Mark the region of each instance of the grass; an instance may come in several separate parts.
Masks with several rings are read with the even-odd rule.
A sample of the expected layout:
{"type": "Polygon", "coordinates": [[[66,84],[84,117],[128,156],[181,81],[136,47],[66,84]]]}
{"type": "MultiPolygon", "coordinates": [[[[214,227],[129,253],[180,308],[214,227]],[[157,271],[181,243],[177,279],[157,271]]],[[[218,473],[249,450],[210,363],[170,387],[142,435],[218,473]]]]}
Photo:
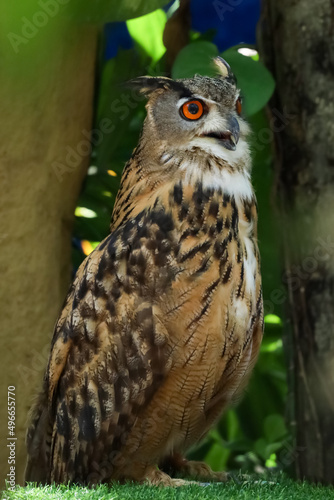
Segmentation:
{"type": "Polygon", "coordinates": [[[229,500],[235,499],[242,500],[303,500],[307,499],[318,500],[334,500],[334,488],[314,485],[306,482],[296,482],[282,475],[262,479],[254,479],[244,480],[237,477],[227,483],[195,485],[191,485],[179,488],[162,488],[130,484],[123,485],[115,484],[111,486],[100,485],[93,489],[75,486],[68,487],[64,485],[56,486],[35,487],[31,485],[24,488],[19,486],[15,491],[6,490],[2,494],[2,500],[123,500],[183,500],[187,499],[198,500],[210,500],[214,499],[229,500]]]}

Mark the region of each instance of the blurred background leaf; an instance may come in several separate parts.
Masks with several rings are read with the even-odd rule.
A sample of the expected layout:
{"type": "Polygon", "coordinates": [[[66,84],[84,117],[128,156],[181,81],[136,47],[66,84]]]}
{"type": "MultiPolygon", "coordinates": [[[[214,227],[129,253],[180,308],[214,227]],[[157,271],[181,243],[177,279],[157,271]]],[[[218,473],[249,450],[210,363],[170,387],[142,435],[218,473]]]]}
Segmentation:
{"type": "Polygon", "coordinates": [[[127,27],[131,36],[144,51],[147,55],[151,57],[153,63],[157,62],[165,53],[166,49],[163,43],[163,33],[167,18],[166,13],[160,9],[151,13],[151,14],[127,21],[127,27]]]}
{"type": "Polygon", "coordinates": [[[237,83],[244,97],[243,110],[246,116],[249,117],[260,111],[266,105],[273,93],[275,87],[275,83],[273,77],[264,65],[259,61],[254,59],[250,56],[246,56],[241,53],[242,47],[238,46],[225,51],[221,55],[229,63],[237,79],[237,83]]]}
{"type": "MultiPolygon", "coordinates": [[[[263,64],[251,56],[246,56],[239,52],[244,47],[238,46],[227,50],[220,54],[230,65],[237,80],[237,85],[241,90],[244,98],[243,109],[245,116],[249,117],[260,111],[266,105],[274,91],[275,85],[273,77],[263,64]]],[[[191,78],[194,74],[198,74],[210,76],[215,76],[216,72],[212,60],[215,56],[219,55],[218,48],[212,43],[205,41],[195,41],[195,42],[183,48],[179,53],[172,69],[172,78],[191,78]]]]}
{"type": "Polygon", "coordinates": [[[179,78],[191,78],[196,74],[211,76],[215,76],[217,73],[211,60],[219,54],[218,49],[214,44],[208,41],[197,41],[195,38],[194,42],[183,48],[179,53],[174,63],[172,70],[172,77],[176,79],[179,78]]]}
{"type": "Polygon", "coordinates": [[[167,4],[168,0],[94,0],[90,0],[90,2],[83,2],[80,0],[71,0],[69,7],[69,12],[73,15],[75,15],[78,20],[86,22],[93,22],[104,23],[114,21],[125,21],[142,16],[154,11],[167,4]]]}

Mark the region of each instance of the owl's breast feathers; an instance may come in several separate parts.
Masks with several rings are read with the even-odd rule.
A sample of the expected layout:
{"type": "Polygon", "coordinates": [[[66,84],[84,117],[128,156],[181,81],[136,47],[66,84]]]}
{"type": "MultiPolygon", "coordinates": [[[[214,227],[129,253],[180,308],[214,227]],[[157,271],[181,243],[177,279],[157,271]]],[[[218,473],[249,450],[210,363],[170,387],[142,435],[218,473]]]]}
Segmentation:
{"type": "MultiPolygon", "coordinates": [[[[255,200],[237,199],[212,188],[204,189],[201,183],[193,186],[170,182],[157,187],[155,196],[146,197],[146,207],[141,197],[124,199],[115,207],[116,221],[113,231],[84,262],[79,269],[55,331],[46,379],[49,413],[51,422],[45,460],[50,464],[50,481],[83,480],[93,482],[104,478],[125,476],[131,459],[124,458],[141,454],[142,463],[154,456],[158,462],[170,449],[182,448],[194,442],[205,432],[227,404],[236,398],[245,384],[256,358],[261,341],[263,321],[259,257],[255,234],[257,218],[255,200]],[[119,463],[109,459],[111,454],[119,453],[119,463]],[[149,428],[154,414],[156,429],[149,428]]],[[[29,444],[32,462],[36,437],[31,433],[29,444]]]]}

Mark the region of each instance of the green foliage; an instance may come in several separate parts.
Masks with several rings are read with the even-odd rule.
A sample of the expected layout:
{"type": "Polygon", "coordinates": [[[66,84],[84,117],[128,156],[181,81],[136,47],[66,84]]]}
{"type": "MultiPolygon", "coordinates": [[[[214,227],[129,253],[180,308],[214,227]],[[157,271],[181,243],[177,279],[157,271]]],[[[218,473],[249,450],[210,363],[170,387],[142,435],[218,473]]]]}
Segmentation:
{"type": "MultiPolygon", "coordinates": [[[[238,47],[227,50],[223,55],[231,65],[245,98],[244,112],[252,128],[251,147],[253,154],[253,182],[257,196],[259,209],[259,244],[261,253],[266,326],[260,356],[249,385],[241,402],[237,407],[227,411],[218,424],[196,448],[189,451],[189,458],[204,459],[216,470],[224,469],[263,470],[267,467],[287,468],[294,462],[294,452],[291,440],[284,423],[286,392],[286,372],[282,344],[282,310],[284,303],[275,292],[280,289],[279,238],[271,198],[271,192],[273,183],[271,143],[272,133],[263,108],[273,92],[274,84],[272,77],[260,62],[239,53],[238,47]]],[[[93,211],[94,219],[83,216],[85,212],[79,212],[76,218],[75,237],[79,240],[85,240],[83,247],[86,254],[108,234],[110,217],[122,170],[137,142],[145,114],[143,98],[124,87],[124,82],[135,76],[146,74],[165,74],[162,38],[165,16],[159,11],[128,24],[130,31],[136,42],[136,48],[126,51],[120,51],[115,58],[101,64],[93,137],[92,165],[79,201],[79,206],[93,211]],[[105,122],[109,124],[110,132],[103,132],[105,122]],[[155,28],[151,30],[152,23],[156,23],[155,28]]],[[[211,59],[219,53],[214,44],[198,34],[191,33],[192,42],[179,53],[172,69],[173,78],[190,77],[197,73],[208,75],[216,75],[211,59]]],[[[85,254],[76,248],[74,258],[75,268],[82,260],[85,254]]]]}
{"type": "MultiPolygon", "coordinates": [[[[245,116],[249,117],[262,109],[270,98],[274,90],[275,84],[273,77],[267,69],[261,63],[243,55],[237,50],[241,47],[234,47],[220,54],[230,65],[237,79],[237,83],[241,90],[244,97],[243,109],[245,116]]],[[[183,48],[179,53],[174,64],[172,72],[173,78],[187,78],[191,77],[195,74],[200,74],[214,77],[217,73],[212,62],[212,58],[219,55],[217,47],[212,43],[205,41],[198,41],[183,48]]]]}
{"type": "Polygon", "coordinates": [[[234,47],[222,53],[222,57],[229,63],[237,79],[237,82],[244,96],[243,110],[246,116],[249,117],[262,109],[270,99],[275,87],[275,83],[271,74],[261,62],[254,60],[250,57],[245,56],[238,52],[239,47],[234,47]]]}
{"type": "MultiPolygon", "coordinates": [[[[93,150],[92,155],[92,166],[89,170],[84,186],[78,201],[78,206],[86,207],[95,212],[96,218],[76,217],[74,234],[77,239],[92,242],[101,241],[109,232],[110,216],[118,189],[121,175],[124,165],[131,155],[132,150],[136,143],[145,113],[143,98],[137,94],[129,92],[123,84],[142,71],[142,58],[133,50],[119,51],[116,57],[103,64],[100,79],[96,109],[95,123],[92,133],[93,150]]],[[[84,257],[83,252],[75,248],[73,256],[74,265],[76,269],[84,257]]]]}
{"type": "Polygon", "coordinates": [[[95,22],[102,23],[118,21],[124,21],[148,14],[162,7],[168,3],[168,0],[94,0],[90,0],[90,2],[82,2],[82,0],[71,0],[70,12],[74,15],[77,20],[88,22],[95,22]]]}
{"type": "Polygon", "coordinates": [[[217,72],[212,61],[213,58],[219,55],[217,47],[212,43],[208,41],[196,41],[196,40],[182,49],[177,56],[172,69],[172,77],[176,79],[181,78],[191,78],[196,74],[211,76],[216,76],[217,72]]]}
{"type": "MultiPolygon", "coordinates": [[[[16,2],[0,2],[0,17],[1,21],[0,42],[0,69],[1,77],[4,88],[8,85],[16,96],[24,96],[31,86],[43,89],[43,85],[49,85],[50,73],[49,69],[53,67],[53,63],[67,51],[73,50],[73,39],[90,39],[94,47],[94,39],[103,23],[127,20],[144,15],[164,6],[168,0],[91,0],[87,1],[75,0],[22,0],[16,2]]],[[[162,53],[156,50],[156,57],[162,53]]],[[[160,51],[162,45],[160,40],[160,51]]],[[[148,31],[152,29],[152,24],[148,31]]]]}
{"type": "Polygon", "coordinates": [[[227,483],[193,485],[177,488],[163,488],[141,485],[134,485],[130,484],[120,485],[116,483],[112,486],[100,485],[93,489],[75,486],[67,487],[66,485],[41,487],[37,488],[32,485],[23,488],[19,487],[14,491],[4,491],[2,500],[72,500],[76,499],[85,500],[186,500],[190,499],[197,500],[209,500],[213,499],[226,500],[236,499],[247,500],[304,500],[309,497],[315,500],[329,500],[334,499],[334,489],[330,487],[318,486],[303,482],[295,482],[281,475],[271,475],[264,479],[256,478],[246,478],[239,475],[227,483]]]}
{"type": "MultiPolygon", "coordinates": [[[[35,0],[22,0],[19,2],[8,3],[3,6],[3,11],[6,15],[5,19],[6,23],[18,26],[23,24],[22,16],[24,16],[33,23],[35,14],[41,11],[46,13],[52,19],[57,16],[62,21],[66,20],[90,23],[102,23],[120,21],[124,21],[148,14],[162,7],[168,3],[168,0],[91,0],[87,3],[80,0],[63,1],[55,2],[51,5],[47,5],[47,2],[35,0]],[[42,8],[45,2],[47,8],[42,8]]],[[[40,22],[43,28],[43,21],[37,22],[37,26],[40,22]]]]}
{"type": "Polygon", "coordinates": [[[165,12],[161,9],[155,11],[148,15],[127,21],[128,30],[131,36],[144,51],[149,56],[152,58],[152,62],[155,63],[163,56],[166,50],[162,40],[164,27],[167,19],[165,12]]]}

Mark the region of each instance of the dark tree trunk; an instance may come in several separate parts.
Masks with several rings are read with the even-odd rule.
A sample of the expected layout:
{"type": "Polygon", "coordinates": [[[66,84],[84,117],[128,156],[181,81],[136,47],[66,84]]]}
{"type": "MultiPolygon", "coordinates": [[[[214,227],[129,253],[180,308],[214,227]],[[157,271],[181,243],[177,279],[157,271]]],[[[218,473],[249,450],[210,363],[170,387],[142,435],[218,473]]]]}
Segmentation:
{"type": "Polygon", "coordinates": [[[259,45],[262,58],[275,77],[277,84],[276,92],[271,102],[271,110],[276,109],[283,113],[285,126],[276,128],[276,165],[278,201],[284,246],[285,264],[284,280],[289,290],[290,347],[288,355],[293,364],[293,375],[290,388],[293,394],[296,445],[295,460],[297,477],[325,483],[334,483],[334,5],[332,0],[263,0],[263,10],[259,28],[259,45]]]}

